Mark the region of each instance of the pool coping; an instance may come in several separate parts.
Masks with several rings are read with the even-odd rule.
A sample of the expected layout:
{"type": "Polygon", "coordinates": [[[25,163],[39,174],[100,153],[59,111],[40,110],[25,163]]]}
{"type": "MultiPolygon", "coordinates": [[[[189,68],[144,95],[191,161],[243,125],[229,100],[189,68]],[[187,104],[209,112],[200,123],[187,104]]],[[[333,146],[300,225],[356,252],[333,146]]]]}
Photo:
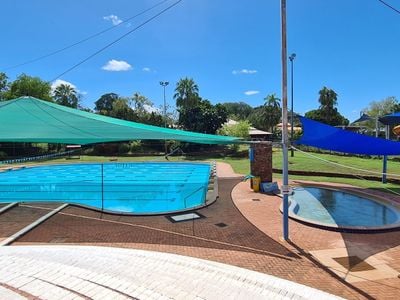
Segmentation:
{"type": "MultiPolygon", "coordinates": [[[[310,225],[318,228],[331,230],[334,231],[346,232],[367,233],[376,233],[388,231],[400,231],[400,214],[395,211],[397,216],[396,222],[389,225],[368,227],[366,226],[340,226],[336,224],[330,224],[324,223],[309,219],[304,218],[296,214],[294,210],[298,205],[296,201],[289,199],[289,218],[296,221],[306,225],[310,225]]],[[[341,191],[345,190],[348,194],[358,195],[368,199],[376,202],[385,204],[387,206],[397,208],[395,209],[400,210],[400,204],[397,202],[386,198],[382,196],[376,195],[372,196],[366,192],[355,190],[354,191],[355,187],[349,186],[334,187],[330,185],[319,183],[300,181],[292,181],[298,186],[317,187],[331,190],[336,191],[341,191]]],[[[280,206],[280,212],[283,213],[283,202],[280,206]]]]}

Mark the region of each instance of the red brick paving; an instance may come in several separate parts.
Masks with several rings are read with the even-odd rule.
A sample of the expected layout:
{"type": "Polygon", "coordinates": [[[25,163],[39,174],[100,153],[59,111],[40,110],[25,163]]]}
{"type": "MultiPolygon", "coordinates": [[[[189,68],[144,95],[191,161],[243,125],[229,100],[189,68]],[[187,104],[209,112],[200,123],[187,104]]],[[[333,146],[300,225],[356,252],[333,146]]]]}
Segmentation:
{"type": "MultiPolygon", "coordinates": [[[[217,261],[234,265],[270,274],[314,287],[351,299],[364,299],[368,295],[348,284],[342,282],[334,275],[322,269],[321,266],[296,250],[292,250],[290,245],[284,245],[279,240],[279,235],[275,237],[266,235],[256,228],[243,217],[230,198],[231,189],[238,183],[238,179],[226,179],[220,181],[220,199],[213,205],[200,211],[206,218],[192,222],[172,223],[163,216],[153,217],[138,217],[107,215],[102,215],[97,212],[75,207],[69,207],[20,239],[17,244],[59,243],[82,244],[123,247],[169,252],[217,261]],[[221,228],[213,225],[220,222],[227,223],[227,227],[221,228]]],[[[275,211],[273,217],[280,216],[279,212],[275,211]]]]}
{"type": "MultiPolygon", "coordinates": [[[[357,249],[361,249],[367,253],[367,257],[362,257],[363,259],[373,255],[389,262],[390,267],[400,272],[400,231],[367,234],[345,233],[324,230],[304,225],[300,223],[290,220],[289,222],[291,243],[287,247],[294,251],[296,250],[304,252],[306,256],[308,251],[317,250],[341,248],[346,247],[349,256],[360,254],[351,253],[357,249]]],[[[235,203],[243,214],[256,226],[268,236],[272,237],[278,241],[281,235],[282,229],[281,215],[276,215],[276,211],[278,211],[281,204],[281,198],[273,196],[260,195],[261,201],[257,202],[249,201],[252,194],[246,183],[241,183],[233,189],[235,203]],[[267,218],[266,215],[271,216],[275,214],[275,218],[267,218]]],[[[399,299],[400,291],[400,279],[398,278],[360,282],[351,284],[356,288],[360,289],[373,298],[382,299],[399,299]]],[[[374,195],[384,196],[383,192],[373,191],[374,195]]],[[[398,202],[398,197],[390,196],[391,200],[398,202]]]]}

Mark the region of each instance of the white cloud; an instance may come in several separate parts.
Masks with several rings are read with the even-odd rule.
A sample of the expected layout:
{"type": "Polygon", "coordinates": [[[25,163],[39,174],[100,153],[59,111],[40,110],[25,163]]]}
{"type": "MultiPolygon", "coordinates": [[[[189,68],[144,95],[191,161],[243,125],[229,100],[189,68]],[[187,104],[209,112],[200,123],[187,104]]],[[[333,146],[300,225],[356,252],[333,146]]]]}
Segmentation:
{"type": "Polygon", "coordinates": [[[70,82],[59,79],[55,80],[51,85],[51,90],[53,91],[59,86],[62,84],[67,85],[75,89],[76,90],[77,88],[74,84],[70,83],[70,82]]]}
{"type": "Polygon", "coordinates": [[[54,81],[53,81],[51,85],[51,90],[53,94],[56,88],[62,84],[67,85],[76,90],[77,93],[81,95],[86,95],[89,93],[85,91],[81,91],[77,88],[78,87],[70,82],[64,80],[58,79],[54,81]]]}
{"type": "Polygon", "coordinates": [[[141,69],[143,70],[141,71],[147,72],[151,72],[152,71],[149,67],[145,67],[141,69]]]}
{"type": "Polygon", "coordinates": [[[236,75],[239,74],[254,74],[258,72],[257,70],[242,69],[240,70],[234,70],[233,69],[232,74],[236,75]]]}
{"type": "Polygon", "coordinates": [[[123,22],[118,16],[112,14],[108,16],[104,16],[103,19],[107,21],[111,21],[114,26],[118,25],[123,22]]]}
{"type": "Polygon", "coordinates": [[[245,91],[244,94],[248,96],[255,95],[260,93],[260,91],[254,90],[248,90],[250,91],[245,91]]]}
{"type": "Polygon", "coordinates": [[[112,59],[113,60],[108,61],[102,68],[103,70],[110,71],[128,71],[132,69],[132,67],[128,62],[121,60],[120,61],[112,59]]]}

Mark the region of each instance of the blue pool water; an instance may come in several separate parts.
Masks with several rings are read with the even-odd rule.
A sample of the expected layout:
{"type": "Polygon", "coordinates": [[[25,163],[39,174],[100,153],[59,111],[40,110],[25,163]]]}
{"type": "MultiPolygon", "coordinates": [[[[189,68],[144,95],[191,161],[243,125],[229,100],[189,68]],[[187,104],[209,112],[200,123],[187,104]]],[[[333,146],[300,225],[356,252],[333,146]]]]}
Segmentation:
{"type": "Polygon", "coordinates": [[[0,172],[0,202],[10,202],[19,201],[24,202],[53,201],[70,203],[83,205],[115,212],[143,214],[162,213],[186,209],[202,205],[205,201],[210,173],[210,165],[195,163],[154,163],[145,162],[141,163],[121,163],[53,165],[26,168],[12,171],[0,172]]]}
{"type": "Polygon", "coordinates": [[[396,207],[356,195],[340,191],[313,187],[300,187],[294,189],[294,193],[290,198],[299,204],[294,209],[294,213],[299,216],[306,219],[329,225],[334,225],[350,227],[358,226],[373,227],[377,227],[394,224],[400,221],[400,212],[396,207]]]}

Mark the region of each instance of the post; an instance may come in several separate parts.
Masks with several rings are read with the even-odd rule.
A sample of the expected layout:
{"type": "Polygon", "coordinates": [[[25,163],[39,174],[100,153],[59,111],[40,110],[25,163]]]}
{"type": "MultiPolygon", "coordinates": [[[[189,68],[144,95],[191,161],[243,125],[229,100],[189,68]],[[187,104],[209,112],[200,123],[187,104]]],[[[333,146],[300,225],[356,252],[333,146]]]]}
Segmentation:
{"type": "MultiPolygon", "coordinates": [[[[383,158],[382,178],[382,183],[385,184],[387,183],[387,155],[384,155],[383,158]]],[[[386,125],[385,128],[385,138],[388,139],[389,139],[389,125],[386,125]]]]}
{"type": "MultiPolygon", "coordinates": [[[[170,83],[167,81],[160,81],[160,84],[163,88],[163,94],[164,106],[163,104],[164,110],[164,126],[166,129],[167,125],[166,106],[166,96],[165,91],[166,93],[166,86],[170,83]]],[[[169,154],[168,153],[167,144],[165,139],[164,147],[165,145],[165,155],[169,154]]]]}
{"type": "Polygon", "coordinates": [[[287,125],[288,121],[287,110],[287,52],[286,29],[286,0],[281,0],[281,39],[282,47],[281,51],[282,69],[282,140],[283,162],[283,166],[282,170],[283,180],[282,190],[283,198],[283,236],[285,240],[289,240],[289,233],[288,210],[288,194],[289,190],[288,185],[288,130],[287,125]]]}
{"type": "MultiPolygon", "coordinates": [[[[293,52],[289,57],[291,64],[291,144],[292,146],[293,140],[294,130],[294,126],[293,122],[294,118],[294,81],[293,83],[294,77],[293,66],[293,62],[296,56],[295,52],[294,54],[293,52]]],[[[294,149],[291,147],[291,157],[294,157],[294,149]]]]}
{"type": "Polygon", "coordinates": [[[101,210],[103,213],[104,207],[104,165],[105,164],[101,163],[101,202],[102,200],[101,205],[101,210]]]}

